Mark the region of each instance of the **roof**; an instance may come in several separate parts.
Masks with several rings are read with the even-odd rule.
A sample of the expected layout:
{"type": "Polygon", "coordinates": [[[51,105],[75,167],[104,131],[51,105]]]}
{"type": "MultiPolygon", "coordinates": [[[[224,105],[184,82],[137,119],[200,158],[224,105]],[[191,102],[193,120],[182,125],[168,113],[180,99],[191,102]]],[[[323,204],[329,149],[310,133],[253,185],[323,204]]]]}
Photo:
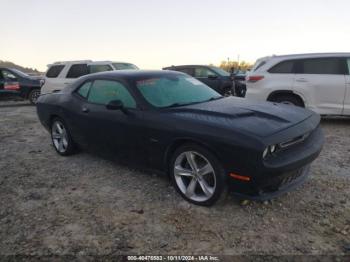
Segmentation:
{"type": "Polygon", "coordinates": [[[113,77],[118,78],[142,78],[155,77],[159,76],[172,74],[175,75],[184,74],[182,73],[177,71],[165,70],[117,70],[113,71],[108,71],[91,74],[85,76],[85,78],[94,78],[98,76],[100,77],[113,78],[113,77]]]}
{"type": "Polygon", "coordinates": [[[166,67],[163,68],[170,68],[185,67],[214,67],[216,66],[206,65],[200,65],[196,64],[198,65],[173,65],[166,67]]]}
{"type": "Polygon", "coordinates": [[[261,59],[276,58],[300,58],[319,57],[350,57],[350,53],[335,52],[333,53],[311,53],[297,54],[279,55],[275,55],[261,58],[261,59]]]}

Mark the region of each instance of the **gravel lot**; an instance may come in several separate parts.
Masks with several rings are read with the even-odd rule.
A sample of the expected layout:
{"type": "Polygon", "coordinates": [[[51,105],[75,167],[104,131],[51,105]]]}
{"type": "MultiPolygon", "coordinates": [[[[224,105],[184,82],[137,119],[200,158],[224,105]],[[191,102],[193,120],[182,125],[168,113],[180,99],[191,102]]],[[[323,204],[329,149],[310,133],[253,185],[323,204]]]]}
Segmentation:
{"type": "Polygon", "coordinates": [[[49,135],[38,121],[34,107],[24,102],[0,101],[0,254],[5,255],[13,254],[30,255],[69,254],[73,255],[164,254],[217,254],[228,255],[239,254],[350,254],[350,119],[334,118],[322,120],[322,125],[326,138],[324,150],[312,166],[310,179],[299,189],[270,202],[261,203],[253,202],[243,206],[231,196],[222,204],[210,208],[198,207],[187,203],[178,195],[165,178],[126,167],[97,156],[82,152],[68,158],[58,156],[51,145],[49,135]]]}

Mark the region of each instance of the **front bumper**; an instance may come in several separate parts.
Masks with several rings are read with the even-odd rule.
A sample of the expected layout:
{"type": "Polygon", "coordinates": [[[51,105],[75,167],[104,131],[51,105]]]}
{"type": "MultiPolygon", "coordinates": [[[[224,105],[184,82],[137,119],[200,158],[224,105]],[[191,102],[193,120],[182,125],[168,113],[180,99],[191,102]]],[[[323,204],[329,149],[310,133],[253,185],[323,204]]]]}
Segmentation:
{"type": "Polygon", "coordinates": [[[295,189],[299,186],[302,185],[309,175],[310,166],[308,165],[304,167],[295,171],[287,173],[273,179],[267,181],[257,186],[254,191],[249,192],[245,193],[233,192],[235,196],[241,199],[245,199],[261,201],[270,200],[295,189]]]}
{"type": "Polygon", "coordinates": [[[294,189],[305,181],[309,173],[311,162],[317,158],[323,148],[324,138],[321,128],[318,126],[306,140],[302,143],[292,146],[284,151],[279,153],[274,157],[266,161],[261,165],[256,166],[254,176],[247,174],[243,174],[251,177],[251,181],[246,182],[230,179],[230,185],[234,194],[241,198],[262,201],[274,198],[294,189]]]}

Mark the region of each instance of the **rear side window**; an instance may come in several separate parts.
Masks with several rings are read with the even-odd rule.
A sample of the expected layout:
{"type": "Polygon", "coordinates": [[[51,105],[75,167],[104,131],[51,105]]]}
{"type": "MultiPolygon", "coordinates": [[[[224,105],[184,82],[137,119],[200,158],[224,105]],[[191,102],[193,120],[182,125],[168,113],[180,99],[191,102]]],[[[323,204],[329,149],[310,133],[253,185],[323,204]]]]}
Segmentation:
{"type": "Polygon", "coordinates": [[[58,77],[58,76],[61,72],[65,66],[66,65],[55,65],[50,67],[46,74],[46,77],[50,78],[54,78],[58,77]]]}
{"type": "Polygon", "coordinates": [[[350,72],[350,58],[347,58],[347,71],[348,69],[347,73],[349,76],[350,72]]]}
{"type": "Polygon", "coordinates": [[[284,61],[274,66],[269,70],[268,71],[269,73],[282,74],[290,74],[294,73],[294,69],[295,61],[284,61]]]}
{"type": "Polygon", "coordinates": [[[91,85],[91,82],[87,82],[85,83],[79,88],[77,92],[81,97],[86,98],[87,98],[91,85]]]}
{"type": "Polygon", "coordinates": [[[301,73],[306,74],[343,74],[345,73],[342,66],[341,59],[335,58],[319,58],[315,59],[309,59],[301,60],[301,73]]]}
{"type": "Polygon", "coordinates": [[[206,68],[200,67],[196,68],[195,67],[194,73],[194,77],[195,77],[202,78],[200,77],[206,78],[210,76],[214,76],[217,74],[212,71],[206,68]]]}
{"type": "Polygon", "coordinates": [[[110,102],[114,100],[120,100],[126,108],[136,108],[136,103],[134,99],[125,86],[121,83],[116,81],[102,80],[95,80],[89,92],[88,101],[97,104],[106,105],[110,102]]]}
{"type": "Polygon", "coordinates": [[[175,70],[177,71],[188,74],[188,75],[193,76],[194,76],[194,69],[192,68],[180,68],[175,70]]]}
{"type": "Polygon", "coordinates": [[[84,75],[87,75],[89,72],[87,64],[75,64],[71,66],[67,74],[66,78],[76,78],[80,77],[84,75]]]}
{"type": "Polygon", "coordinates": [[[89,73],[95,73],[108,71],[112,71],[112,70],[111,66],[107,65],[89,65],[89,73]]]}

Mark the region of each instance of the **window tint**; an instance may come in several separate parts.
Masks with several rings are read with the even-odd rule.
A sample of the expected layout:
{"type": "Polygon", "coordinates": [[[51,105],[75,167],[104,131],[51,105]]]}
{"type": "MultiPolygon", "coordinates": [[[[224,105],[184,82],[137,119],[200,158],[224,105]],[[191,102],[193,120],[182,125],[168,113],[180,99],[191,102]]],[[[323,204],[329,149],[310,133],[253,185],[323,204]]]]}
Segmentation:
{"type": "Polygon", "coordinates": [[[84,98],[87,98],[91,85],[91,82],[87,82],[83,84],[79,89],[77,93],[84,98]]]}
{"type": "Polygon", "coordinates": [[[194,74],[194,72],[193,68],[178,68],[180,69],[176,69],[176,71],[182,72],[187,74],[191,76],[195,75],[194,74]]]}
{"type": "Polygon", "coordinates": [[[347,66],[348,70],[347,74],[350,74],[350,58],[348,58],[347,61],[347,66]]]}
{"type": "Polygon", "coordinates": [[[155,78],[141,79],[136,82],[138,89],[146,100],[153,106],[162,108],[166,107],[207,101],[211,99],[221,97],[218,93],[198,80],[194,78],[181,74],[177,75],[171,74],[169,75],[163,75],[159,77],[155,78]]]}
{"type": "Polygon", "coordinates": [[[48,71],[47,70],[46,77],[51,78],[56,78],[58,76],[65,66],[66,65],[54,65],[53,67],[52,65],[48,71]]]}
{"type": "Polygon", "coordinates": [[[272,67],[268,72],[271,73],[277,73],[290,74],[294,72],[294,67],[295,61],[284,61],[272,67]]]}
{"type": "Polygon", "coordinates": [[[116,81],[102,80],[95,80],[89,92],[88,101],[99,104],[106,105],[110,102],[114,100],[119,100],[123,103],[125,107],[130,108],[136,108],[136,102],[127,89],[122,83],[116,81]]]}
{"type": "Polygon", "coordinates": [[[302,68],[301,72],[305,74],[344,74],[342,68],[340,59],[334,58],[321,58],[319,59],[309,59],[301,60],[301,68],[302,68]]]}
{"type": "Polygon", "coordinates": [[[107,65],[89,65],[89,72],[92,73],[103,72],[108,71],[112,71],[112,70],[111,66],[107,65]]]}
{"type": "Polygon", "coordinates": [[[194,73],[194,77],[204,77],[213,76],[213,75],[215,76],[216,74],[210,70],[206,68],[200,67],[196,68],[195,67],[194,73]]]}
{"type": "Polygon", "coordinates": [[[2,71],[4,79],[7,81],[17,81],[17,77],[12,73],[10,71],[4,70],[2,71]]]}
{"type": "Polygon", "coordinates": [[[113,63],[113,67],[114,66],[116,70],[137,70],[138,68],[137,66],[129,63],[113,63]]]}
{"type": "Polygon", "coordinates": [[[81,76],[86,75],[89,73],[87,64],[75,64],[71,66],[67,74],[66,78],[77,78],[81,76]]]}

